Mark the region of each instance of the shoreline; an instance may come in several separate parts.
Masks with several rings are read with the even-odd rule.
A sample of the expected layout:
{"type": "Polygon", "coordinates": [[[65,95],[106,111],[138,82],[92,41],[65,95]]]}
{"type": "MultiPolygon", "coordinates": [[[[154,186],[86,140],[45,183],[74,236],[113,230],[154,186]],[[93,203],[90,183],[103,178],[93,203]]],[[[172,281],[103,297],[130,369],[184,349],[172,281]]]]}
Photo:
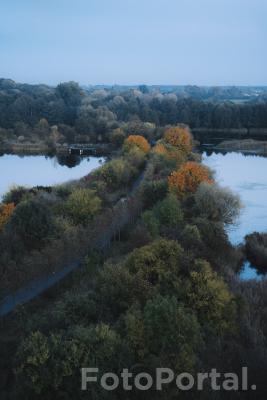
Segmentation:
{"type": "MultiPolygon", "coordinates": [[[[1,145],[0,146],[0,156],[5,154],[22,155],[28,156],[33,155],[52,155],[80,155],[78,149],[76,153],[75,149],[71,154],[68,150],[76,145],[63,145],[57,144],[53,147],[47,145],[42,143],[39,144],[35,143],[6,143],[1,145]]],[[[82,155],[93,155],[98,156],[111,154],[114,150],[111,144],[107,143],[99,144],[88,144],[87,146],[92,148],[88,150],[82,155]]]]}
{"type": "Polygon", "coordinates": [[[249,153],[258,154],[263,156],[267,156],[267,140],[265,141],[260,141],[252,139],[245,139],[237,140],[233,139],[235,140],[227,140],[223,141],[214,147],[217,150],[225,151],[229,152],[236,151],[245,153],[249,153]]]}

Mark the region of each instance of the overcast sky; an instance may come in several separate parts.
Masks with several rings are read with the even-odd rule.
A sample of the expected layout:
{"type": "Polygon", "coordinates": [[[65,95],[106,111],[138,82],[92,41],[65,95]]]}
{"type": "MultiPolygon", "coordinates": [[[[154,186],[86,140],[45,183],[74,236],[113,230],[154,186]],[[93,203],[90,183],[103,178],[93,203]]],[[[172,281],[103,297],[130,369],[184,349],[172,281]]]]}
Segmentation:
{"type": "Polygon", "coordinates": [[[74,80],[84,84],[115,84],[187,84],[210,85],[267,85],[267,0],[0,0],[0,77],[10,78],[20,82],[56,84],[63,81],[74,80]]]}

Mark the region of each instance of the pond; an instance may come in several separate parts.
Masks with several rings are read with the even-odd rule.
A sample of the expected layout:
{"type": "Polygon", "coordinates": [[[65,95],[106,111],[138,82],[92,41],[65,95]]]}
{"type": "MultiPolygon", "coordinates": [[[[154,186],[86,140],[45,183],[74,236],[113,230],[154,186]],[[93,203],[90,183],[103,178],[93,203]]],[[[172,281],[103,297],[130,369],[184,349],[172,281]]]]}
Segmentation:
{"type": "Polygon", "coordinates": [[[0,200],[4,193],[8,191],[13,185],[21,185],[30,187],[39,185],[40,186],[48,186],[62,183],[71,180],[80,178],[101,165],[105,161],[104,157],[96,157],[62,156],[54,157],[42,156],[27,156],[9,155],[5,154],[5,155],[0,156],[0,200]]]}
{"type": "MultiPolygon", "coordinates": [[[[241,199],[243,206],[240,217],[236,226],[229,228],[229,236],[232,243],[237,244],[241,243],[246,235],[255,231],[262,232],[267,232],[267,158],[259,155],[249,155],[238,152],[229,152],[225,154],[211,150],[212,151],[204,151],[203,156],[203,162],[216,172],[215,176],[217,181],[221,186],[225,186],[231,188],[233,192],[238,193],[241,199]]],[[[260,279],[255,270],[247,261],[241,274],[241,278],[246,279],[250,279],[255,278],[260,279]]]]}

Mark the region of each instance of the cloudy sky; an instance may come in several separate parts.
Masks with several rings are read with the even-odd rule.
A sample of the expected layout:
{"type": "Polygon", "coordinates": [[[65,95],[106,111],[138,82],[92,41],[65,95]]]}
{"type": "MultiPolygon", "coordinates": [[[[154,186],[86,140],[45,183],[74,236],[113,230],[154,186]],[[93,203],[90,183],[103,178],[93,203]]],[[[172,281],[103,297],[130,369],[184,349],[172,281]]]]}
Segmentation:
{"type": "Polygon", "coordinates": [[[115,84],[187,84],[210,85],[267,85],[267,53],[266,49],[267,35],[267,0],[22,0],[0,0],[0,77],[11,78],[20,82],[56,84],[61,81],[74,80],[84,84],[115,84]]]}

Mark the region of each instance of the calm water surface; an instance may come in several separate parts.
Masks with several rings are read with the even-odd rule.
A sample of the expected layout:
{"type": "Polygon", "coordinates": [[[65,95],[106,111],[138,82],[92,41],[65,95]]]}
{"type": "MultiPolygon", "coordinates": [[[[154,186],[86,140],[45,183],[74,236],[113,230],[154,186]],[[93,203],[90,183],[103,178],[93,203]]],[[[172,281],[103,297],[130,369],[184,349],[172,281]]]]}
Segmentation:
{"type": "Polygon", "coordinates": [[[71,156],[57,157],[4,155],[0,157],[0,199],[5,192],[9,190],[12,185],[21,185],[30,187],[39,185],[46,186],[62,183],[71,180],[80,178],[99,166],[104,161],[104,157],[83,157],[71,156]]]}
{"type": "MultiPolygon", "coordinates": [[[[215,171],[217,181],[223,186],[230,187],[234,192],[239,194],[244,207],[242,211],[237,225],[229,230],[229,235],[232,243],[237,244],[242,242],[246,234],[256,231],[263,232],[267,231],[267,158],[255,155],[246,155],[236,152],[232,152],[224,154],[216,152],[203,152],[203,162],[215,171]]],[[[86,157],[82,158],[73,156],[68,157],[25,156],[9,155],[0,156],[0,199],[5,192],[13,185],[22,185],[30,187],[38,185],[53,185],[80,178],[99,166],[104,161],[104,157],[86,157]]],[[[241,276],[243,279],[257,278],[256,271],[247,262],[241,276]]]]}
{"type": "MultiPolygon", "coordinates": [[[[237,225],[229,230],[229,236],[232,243],[236,244],[241,243],[246,235],[255,231],[263,232],[267,232],[267,158],[255,155],[246,155],[236,152],[232,152],[224,154],[212,152],[204,152],[203,157],[203,162],[216,172],[216,179],[221,186],[226,186],[232,189],[232,191],[239,194],[244,207],[242,211],[237,225]]],[[[249,263],[245,263],[244,271],[240,274],[243,279],[257,278],[258,276],[256,272],[249,263]]]]}

